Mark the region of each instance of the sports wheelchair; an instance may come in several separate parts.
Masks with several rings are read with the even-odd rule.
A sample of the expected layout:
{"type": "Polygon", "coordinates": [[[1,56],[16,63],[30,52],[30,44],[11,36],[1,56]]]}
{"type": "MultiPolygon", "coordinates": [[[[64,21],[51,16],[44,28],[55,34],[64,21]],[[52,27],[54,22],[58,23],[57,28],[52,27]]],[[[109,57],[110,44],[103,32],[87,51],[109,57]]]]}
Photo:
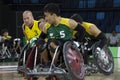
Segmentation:
{"type": "Polygon", "coordinates": [[[83,55],[87,53],[86,52],[87,50],[88,57],[88,61],[87,68],[85,68],[85,74],[89,76],[93,73],[95,73],[99,72],[105,75],[109,75],[113,73],[114,71],[114,60],[111,52],[108,46],[107,47],[107,43],[101,50],[98,46],[100,43],[100,41],[96,41],[92,40],[93,41],[87,41],[81,44],[79,44],[79,48],[80,50],[83,55]],[[92,44],[89,46],[87,45],[92,44]]]}
{"type": "Polygon", "coordinates": [[[19,55],[21,47],[20,44],[20,38],[15,38],[12,43],[12,40],[8,41],[10,40],[5,40],[5,41],[0,43],[1,44],[0,47],[0,59],[10,58],[14,58],[12,57],[17,58],[18,58],[18,53],[19,55]]]}
{"type": "Polygon", "coordinates": [[[37,66],[36,62],[37,56],[38,52],[37,54],[38,49],[36,45],[34,43],[34,45],[29,53],[33,52],[35,53],[34,60],[33,70],[28,71],[26,68],[26,61],[27,49],[28,49],[30,44],[28,43],[22,50],[21,54],[19,58],[18,67],[18,72],[21,72],[26,76],[24,77],[28,79],[26,80],[38,80],[36,79],[40,76],[49,76],[49,80],[62,80],[60,79],[65,80],[83,80],[84,78],[85,72],[84,65],[84,61],[82,55],[79,50],[78,47],[74,47],[77,45],[72,41],[67,41],[66,43],[65,41],[62,52],[63,53],[62,58],[63,56],[63,61],[57,66],[54,65],[55,56],[56,56],[59,46],[58,45],[55,51],[54,55],[50,64],[50,67],[44,67],[44,65],[41,61],[37,66]]]}

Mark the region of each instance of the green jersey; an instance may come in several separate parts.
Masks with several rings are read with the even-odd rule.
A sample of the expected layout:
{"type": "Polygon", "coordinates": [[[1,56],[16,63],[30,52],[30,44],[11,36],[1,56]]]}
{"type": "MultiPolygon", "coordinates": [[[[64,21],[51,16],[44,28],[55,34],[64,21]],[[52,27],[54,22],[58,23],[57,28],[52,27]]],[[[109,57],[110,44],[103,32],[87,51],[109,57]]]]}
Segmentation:
{"type": "Polygon", "coordinates": [[[62,18],[60,22],[57,26],[51,25],[50,24],[47,28],[47,38],[50,39],[58,39],[67,40],[71,40],[73,36],[73,31],[70,29],[69,24],[69,19],[65,18],[62,18]]]}

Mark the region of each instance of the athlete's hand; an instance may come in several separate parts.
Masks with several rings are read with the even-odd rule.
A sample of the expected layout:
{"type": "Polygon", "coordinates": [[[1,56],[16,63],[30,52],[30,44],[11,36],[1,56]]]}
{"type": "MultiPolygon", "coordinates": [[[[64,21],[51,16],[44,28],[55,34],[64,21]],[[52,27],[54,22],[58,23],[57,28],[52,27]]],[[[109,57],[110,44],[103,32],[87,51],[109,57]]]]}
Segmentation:
{"type": "Polygon", "coordinates": [[[38,38],[35,42],[36,46],[42,45],[46,42],[41,38],[38,38]]]}
{"type": "Polygon", "coordinates": [[[37,38],[32,38],[29,43],[30,43],[30,47],[33,47],[35,45],[37,38]]]}

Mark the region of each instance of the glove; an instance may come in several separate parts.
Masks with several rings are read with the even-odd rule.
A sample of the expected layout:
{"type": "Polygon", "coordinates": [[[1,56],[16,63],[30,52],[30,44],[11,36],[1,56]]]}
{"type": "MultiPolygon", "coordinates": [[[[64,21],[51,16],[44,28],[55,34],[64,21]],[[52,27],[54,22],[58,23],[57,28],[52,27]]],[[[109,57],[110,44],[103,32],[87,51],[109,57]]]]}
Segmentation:
{"type": "Polygon", "coordinates": [[[30,47],[33,47],[34,46],[37,39],[38,38],[32,38],[29,43],[30,47]]]}
{"type": "Polygon", "coordinates": [[[77,47],[78,48],[76,43],[73,42],[72,44],[72,48],[74,51],[77,47]]]}
{"type": "Polygon", "coordinates": [[[39,45],[43,46],[45,43],[45,41],[41,38],[37,39],[35,42],[36,46],[40,46],[39,45]]]}

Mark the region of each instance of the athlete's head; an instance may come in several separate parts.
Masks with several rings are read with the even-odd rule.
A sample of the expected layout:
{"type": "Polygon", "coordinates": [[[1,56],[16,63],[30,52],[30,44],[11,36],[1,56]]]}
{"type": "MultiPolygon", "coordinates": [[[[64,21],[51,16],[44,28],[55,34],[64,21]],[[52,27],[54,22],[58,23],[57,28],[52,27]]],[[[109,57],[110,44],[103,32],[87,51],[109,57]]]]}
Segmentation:
{"type": "Polygon", "coordinates": [[[33,25],[34,19],[31,11],[27,10],[23,12],[23,20],[25,25],[29,26],[33,25]]]}
{"type": "Polygon", "coordinates": [[[39,16],[38,15],[37,20],[41,22],[45,22],[45,20],[43,16],[39,16]]]}
{"type": "Polygon", "coordinates": [[[1,32],[2,36],[8,36],[9,34],[8,30],[6,29],[2,29],[1,32]]]}
{"type": "Polygon", "coordinates": [[[53,24],[54,23],[56,19],[54,19],[60,15],[60,10],[58,5],[54,3],[50,3],[46,5],[45,4],[44,11],[45,19],[48,23],[53,24]]]}
{"type": "Polygon", "coordinates": [[[78,14],[73,14],[70,18],[76,21],[77,22],[81,23],[82,25],[83,20],[81,16],[78,14]]]}

